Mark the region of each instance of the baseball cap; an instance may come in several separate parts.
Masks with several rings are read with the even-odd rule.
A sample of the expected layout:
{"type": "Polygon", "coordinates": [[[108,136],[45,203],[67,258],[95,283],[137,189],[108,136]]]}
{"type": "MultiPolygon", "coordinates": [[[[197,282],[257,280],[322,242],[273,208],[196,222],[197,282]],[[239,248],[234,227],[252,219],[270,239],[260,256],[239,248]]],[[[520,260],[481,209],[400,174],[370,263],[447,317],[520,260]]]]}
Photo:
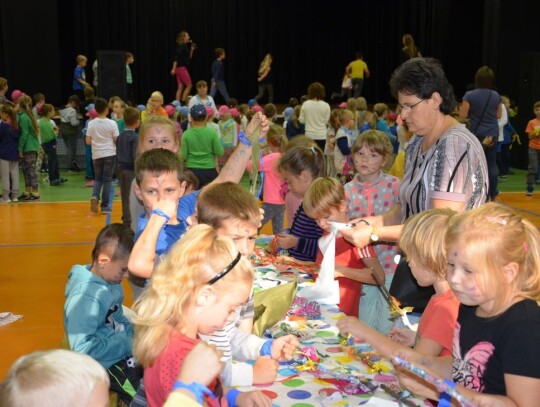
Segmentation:
{"type": "Polygon", "coordinates": [[[189,112],[189,110],[187,106],[177,106],[177,109],[179,113],[183,116],[188,116],[189,112]]]}
{"type": "Polygon", "coordinates": [[[252,107],[257,104],[257,103],[256,99],[249,99],[247,103],[249,107],[252,107]]]}
{"type": "Polygon", "coordinates": [[[207,106],[205,107],[207,116],[213,115],[215,113],[213,108],[211,106],[207,106]]]}
{"type": "Polygon", "coordinates": [[[232,117],[238,117],[239,115],[239,113],[237,109],[236,108],[232,108],[229,110],[229,114],[230,113],[232,117]]]}
{"type": "Polygon", "coordinates": [[[207,115],[205,106],[200,104],[197,104],[192,107],[190,111],[190,114],[193,119],[198,120],[206,118],[207,115]]]}
{"type": "Polygon", "coordinates": [[[263,110],[263,109],[260,105],[256,105],[252,107],[252,111],[256,113],[258,112],[262,112],[263,110]]]}
{"type": "Polygon", "coordinates": [[[168,116],[172,116],[175,112],[175,107],[171,105],[166,105],[164,108],[166,111],[168,115],[168,116]]]}
{"type": "Polygon", "coordinates": [[[24,94],[21,90],[15,89],[11,94],[12,101],[15,103],[17,103],[18,99],[24,94]]]}
{"type": "Polygon", "coordinates": [[[224,105],[222,105],[221,107],[220,105],[219,111],[219,115],[223,115],[224,114],[229,113],[229,109],[228,106],[224,105]]]}

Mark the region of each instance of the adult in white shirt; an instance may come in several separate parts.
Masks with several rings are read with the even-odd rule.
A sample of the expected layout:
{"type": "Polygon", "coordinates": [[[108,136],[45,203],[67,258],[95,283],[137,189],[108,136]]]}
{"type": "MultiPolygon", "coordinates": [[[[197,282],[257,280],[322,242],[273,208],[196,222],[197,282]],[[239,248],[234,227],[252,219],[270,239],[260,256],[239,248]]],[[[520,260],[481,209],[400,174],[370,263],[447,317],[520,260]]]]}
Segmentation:
{"type": "Polygon", "coordinates": [[[327,125],[329,121],[331,110],[329,104],[324,101],[325,93],[325,88],[320,82],[315,82],[310,84],[307,91],[308,96],[308,100],[302,104],[299,119],[300,122],[305,124],[305,135],[314,140],[324,152],[326,140],[327,130],[327,125]]]}

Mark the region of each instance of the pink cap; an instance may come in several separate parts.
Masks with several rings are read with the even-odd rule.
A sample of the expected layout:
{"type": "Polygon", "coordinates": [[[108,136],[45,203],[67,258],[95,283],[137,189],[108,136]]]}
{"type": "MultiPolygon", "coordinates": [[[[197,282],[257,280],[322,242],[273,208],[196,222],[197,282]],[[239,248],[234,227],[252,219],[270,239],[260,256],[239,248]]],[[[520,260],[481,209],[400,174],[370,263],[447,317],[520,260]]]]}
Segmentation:
{"type": "Polygon", "coordinates": [[[345,102],[343,102],[339,104],[338,107],[343,109],[347,108],[347,103],[345,102]]]}
{"type": "Polygon", "coordinates": [[[252,111],[256,113],[264,111],[263,110],[263,109],[260,105],[256,105],[252,107],[252,111]]]}
{"type": "Polygon", "coordinates": [[[213,115],[215,114],[214,109],[210,106],[205,106],[206,110],[207,116],[213,115]]]}
{"type": "Polygon", "coordinates": [[[17,89],[11,93],[12,102],[17,103],[18,99],[24,94],[23,92],[17,89]]]}
{"type": "Polygon", "coordinates": [[[230,113],[232,117],[239,117],[239,113],[237,109],[236,108],[232,108],[229,110],[229,114],[230,113]]]}
{"type": "Polygon", "coordinates": [[[97,111],[94,109],[92,109],[86,113],[86,116],[90,118],[91,119],[95,119],[98,115],[97,111]]]}
{"type": "Polygon", "coordinates": [[[220,106],[219,110],[219,114],[222,115],[228,113],[229,113],[229,109],[228,106],[224,105],[220,106]]]}
{"type": "Polygon", "coordinates": [[[170,105],[166,105],[164,108],[166,111],[168,115],[168,116],[172,116],[175,112],[176,110],[174,106],[170,105]]]}

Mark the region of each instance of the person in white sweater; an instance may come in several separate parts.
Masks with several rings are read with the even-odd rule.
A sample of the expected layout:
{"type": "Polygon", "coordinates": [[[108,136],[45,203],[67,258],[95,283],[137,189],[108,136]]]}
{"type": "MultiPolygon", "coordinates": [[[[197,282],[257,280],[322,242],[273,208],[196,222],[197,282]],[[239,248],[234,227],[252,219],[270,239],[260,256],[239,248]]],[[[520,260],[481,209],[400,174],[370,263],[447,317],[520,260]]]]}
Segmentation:
{"type": "Polygon", "coordinates": [[[308,100],[303,103],[301,109],[299,119],[300,122],[305,124],[305,135],[314,140],[324,152],[327,132],[327,124],[329,120],[331,111],[328,103],[324,101],[325,93],[325,88],[320,82],[314,82],[308,86],[308,100]]]}

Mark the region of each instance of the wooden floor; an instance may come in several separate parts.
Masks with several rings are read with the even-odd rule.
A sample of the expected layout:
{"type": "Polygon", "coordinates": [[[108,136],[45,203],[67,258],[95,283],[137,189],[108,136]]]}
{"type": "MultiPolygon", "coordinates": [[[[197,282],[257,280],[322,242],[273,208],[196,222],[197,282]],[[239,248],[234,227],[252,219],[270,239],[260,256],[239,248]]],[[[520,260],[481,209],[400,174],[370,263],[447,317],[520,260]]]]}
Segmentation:
{"type": "MultiPolygon", "coordinates": [[[[72,265],[88,263],[95,238],[98,232],[105,224],[106,216],[89,213],[89,202],[69,202],[65,203],[24,203],[0,205],[0,311],[23,315],[23,319],[0,328],[0,380],[4,377],[10,365],[21,355],[40,349],[48,349],[58,347],[63,337],[63,315],[64,291],[68,272],[72,265]]],[[[512,207],[540,227],[540,192],[536,192],[533,197],[525,197],[524,192],[518,193],[506,193],[499,196],[499,201],[512,207]]],[[[120,221],[120,202],[115,200],[112,221],[120,221]]],[[[131,305],[131,292],[129,286],[124,283],[126,305],[131,305]]]]}

